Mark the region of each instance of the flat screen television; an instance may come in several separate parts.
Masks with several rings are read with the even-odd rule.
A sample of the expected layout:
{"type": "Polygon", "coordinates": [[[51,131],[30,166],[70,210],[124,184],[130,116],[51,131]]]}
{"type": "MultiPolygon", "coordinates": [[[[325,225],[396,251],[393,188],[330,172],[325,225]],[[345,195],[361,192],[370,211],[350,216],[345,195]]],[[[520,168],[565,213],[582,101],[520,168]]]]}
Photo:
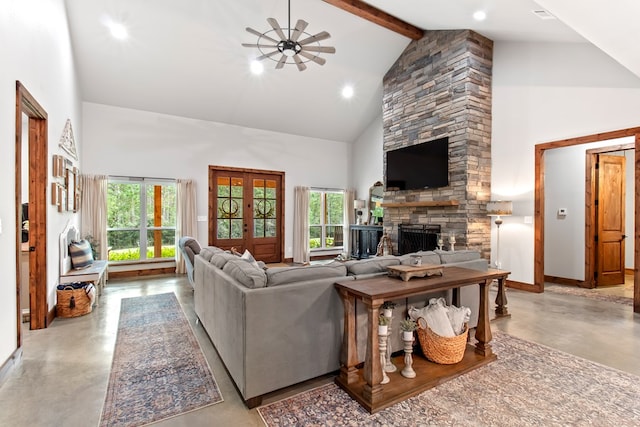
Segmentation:
{"type": "Polygon", "coordinates": [[[386,189],[391,191],[396,190],[412,190],[445,187],[449,185],[448,160],[448,138],[446,137],[394,150],[386,151],[386,189]]]}

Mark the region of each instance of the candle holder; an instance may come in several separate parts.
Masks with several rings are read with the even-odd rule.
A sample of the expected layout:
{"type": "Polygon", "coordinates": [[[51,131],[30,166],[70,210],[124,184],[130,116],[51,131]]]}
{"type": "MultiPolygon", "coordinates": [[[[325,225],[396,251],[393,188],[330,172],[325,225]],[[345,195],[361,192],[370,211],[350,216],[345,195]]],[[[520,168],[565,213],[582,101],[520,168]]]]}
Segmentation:
{"type": "Polygon", "coordinates": [[[404,357],[404,361],[405,367],[401,370],[400,374],[406,378],[416,378],[416,373],[412,367],[413,362],[412,358],[413,346],[414,339],[413,336],[413,332],[408,333],[410,334],[410,339],[405,339],[409,337],[403,331],[403,338],[404,350],[405,354],[404,357]]]}
{"type": "Polygon", "coordinates": [[[390,382],[389,378],[386,373],[385,364],[386,356],[387,342],[388,332],[385,326],[384,330],[379,329],[378,339],[379,341],[379,346],[380,362],[382,374],[382,380],[379,384],[386,384],[390,382]]]}
{"type": "Polygon", "coordinates": [[[437,246],[439,250],[442,250],[444,244],[443,239],[441,234],[438,234],[437,241],[437,246]]]}
{"type": "Polygon", "coordinates": [[[456,242],[455,235],[452,233],[449,237],[450,251],[454,251],[455,250],[454,247],[456,242]]]}

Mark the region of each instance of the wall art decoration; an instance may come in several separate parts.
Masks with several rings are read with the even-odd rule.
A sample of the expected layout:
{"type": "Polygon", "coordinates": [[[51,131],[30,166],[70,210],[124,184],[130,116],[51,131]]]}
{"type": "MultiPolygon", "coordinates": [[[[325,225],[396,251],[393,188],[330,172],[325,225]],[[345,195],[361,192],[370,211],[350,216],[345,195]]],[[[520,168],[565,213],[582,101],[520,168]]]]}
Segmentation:
{"type": "Polygon", "coordinates": [[[71,123],[71,119],[67,119],[64,129],[59,142],[59,146],[73,158],[73,159],[78,160],[77,151],[71,123]]]}

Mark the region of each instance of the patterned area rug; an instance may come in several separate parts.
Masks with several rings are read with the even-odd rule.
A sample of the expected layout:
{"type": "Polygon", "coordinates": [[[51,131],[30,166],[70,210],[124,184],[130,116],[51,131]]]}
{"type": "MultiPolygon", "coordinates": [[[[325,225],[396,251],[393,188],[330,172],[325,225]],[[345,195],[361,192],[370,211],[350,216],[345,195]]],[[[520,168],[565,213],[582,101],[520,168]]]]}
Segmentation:
{"type": "Polygon", "coordinates": [[[335,384],[329,384],[259,408],[259,413],[268,426],[493,426],[640,426],[640,378],[617,370],[499,332],[494,332],[493,348],[498,355],[498,360],[372,415],[365,410],[335,384]]]}
{"type": "Polygon", "coordinates": [[[629,306],[633,306],[633,298],[628,298],[628,297],[604,294],[592,289],[587,289],[574,286],[570,286],[545,283],[544,290],[545,292],[549,292],[561,294],[579,296],[593,299],[601,301],[612,302],[629,306]]]}
{"type": "Polygon", "coordinates": [[[223,400],[211,371],[176,296],[172,293],[122,299],[118,330],[106,398],[101,419],[100,426],[140,426],[195,410],[223,400]]]}

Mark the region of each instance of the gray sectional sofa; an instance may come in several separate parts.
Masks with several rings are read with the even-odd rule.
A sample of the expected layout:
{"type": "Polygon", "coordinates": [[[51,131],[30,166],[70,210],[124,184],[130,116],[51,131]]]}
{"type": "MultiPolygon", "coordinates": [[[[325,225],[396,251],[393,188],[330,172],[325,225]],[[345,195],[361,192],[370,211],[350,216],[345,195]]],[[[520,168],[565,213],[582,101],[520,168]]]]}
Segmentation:
{"type": "MultiPolygon", "coordinates": [[[[195,256],[194,275],[194,301],[196,313],[244,400],[249,408],[260,405],[262,395],[312,378],[338,370],[343,328],[343,305],[333,284],[339,280],[361,280],[386,273],[387,266],[410,263],[410,255],[378,257],[362,260],[341,262],[335,261],[328,264],[294,267],[261,268],[259,264],[245,260],[214,247],[205,247],[195,256]]],[[[424,263],[434,263],[486,270],[488,263],[475,251],[457,251],[453,252],[421,252],[424,263]]],[[[409,304],[421,308],[429,298],[444,295],[438,293],[396,302],[392,330],[398,331],[398,323],[405,315],[409,304]]],[[[477,321],[478,285],[461,289],[461,303],[472,308],[472,327],[477,321]]],[[[364,361],[364,344],[366,337],[366,313],[361,305],[356,307],[358,314],[357,322],[359,355],[364,361]]],[[[393,351],[403,349],[399,334],[390,340],[393,351]]]]}

